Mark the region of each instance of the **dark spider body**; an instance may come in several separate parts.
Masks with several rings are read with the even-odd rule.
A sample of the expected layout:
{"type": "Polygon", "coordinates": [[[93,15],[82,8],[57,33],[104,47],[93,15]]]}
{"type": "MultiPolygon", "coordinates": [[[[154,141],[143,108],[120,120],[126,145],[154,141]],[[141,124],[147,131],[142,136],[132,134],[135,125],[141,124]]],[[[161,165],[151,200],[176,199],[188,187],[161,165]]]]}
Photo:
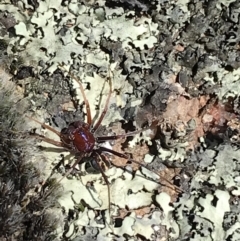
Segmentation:
{"type": "Polygon", "coordinates": [[[60,136],[61,141],[71,150],[75,150],[77,152],[88,153],[92,152],[93,148],[94,148],[96,140],[93,133],[92,133],[89,125],[85,123],[80,121],[77,121],[72,123],[66,128],[62,129],[60,136]]]}
{"type": "MultiPolygon", "coordinates": [[[[43,127],[58,135],[61,141],[56,141],[52,139],[36,134],[34,136],[39,139],[46,142],[56,146],[61,147],[70,151],[75,154],[76,158],[75,162],[72,166],[58,182],[59,182],[65,177],[69,175],[77,165],[85,162],[90,159],[91,166],[98,171],[100,171],[107,185],[108,189],[108,193],[110,193],[110,190],[109,186],[110,184],[107,177],[104,172],[100,161],[103,161],[108,167],[109,163],[106,159],[102,153],[105,152],[111,153],[116,156],[129,160],[129,155],[115,151],[97,144],[100,143],[127,137],[128,136],[133,136],[143,131],[144,130],[139,130],[120,135],[104,136],[96,136],[95,133],[101,124],[107,111],[109,102],[111,96],[112,90],[112,84],[109,79],[109,84],[110,90],[106,102],[105,106],[98,120],[93,124],[90,107],[81,82],[76,77],[69,73],[70,76],[78,82],[86,107],[87,119],[87,124],[81,121],[77,121],[72,123],[66,128],[62,129],[60,132],[48,125],[37,120],[32,117],[28,117],[39,124],[43,127]]],[[[137,161],[131,159],[131,162],[134,162],[158,175],[158,173],[150,169],[141,163],[137,161]]],[[[164,178],[161,178],[168,182],[175,189],[181,192],[182,190],[174,185],[164,178]]],[[[109,212],[110,210],[110,194],[109,194],[108,198],[109,204],[109,212]]]]}

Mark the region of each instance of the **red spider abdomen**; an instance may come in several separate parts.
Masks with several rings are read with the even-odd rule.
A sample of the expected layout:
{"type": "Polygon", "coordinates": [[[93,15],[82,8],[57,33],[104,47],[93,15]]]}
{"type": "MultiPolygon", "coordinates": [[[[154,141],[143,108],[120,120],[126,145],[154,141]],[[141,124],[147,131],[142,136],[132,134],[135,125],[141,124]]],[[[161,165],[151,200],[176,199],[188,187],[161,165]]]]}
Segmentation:
{"type": "Polygon", "coordinates": [[[74,137],[73,144],[78,151],[81,152],[91,152],[94,147],[95,143],[95,139],[93,134],[89,131],[82,128],[78,128],[73,135],[74,137]]]}
{"type": "Polygon", "coordinates": [[[61,136],[60,136],[63,143],[67,146],[69,146],[69,149],[73,149],[78,152],[81,152],[88,153],[92,151],[95,145],[95,140],[96,142],[94,135],[91,131],[89,125],[80,121],[77,121],[72,123],[67,127],[69,128],[64,128],[61,132],[61,136]]]}

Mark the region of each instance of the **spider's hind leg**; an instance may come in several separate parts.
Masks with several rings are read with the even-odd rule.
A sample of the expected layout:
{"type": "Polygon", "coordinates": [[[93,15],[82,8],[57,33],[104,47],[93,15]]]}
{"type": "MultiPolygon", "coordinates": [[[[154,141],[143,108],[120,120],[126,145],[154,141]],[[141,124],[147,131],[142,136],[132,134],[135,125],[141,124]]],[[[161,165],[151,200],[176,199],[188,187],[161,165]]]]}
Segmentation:
{"type": "MultiPolygon", "coordinates": [[[[170,181],[163,177],[159,175],[156,171],[152,170],[148,167],[141,163],[135,160],[129,158],[129,156],[123,153],[120,153],[116,151],[109,149],[105,147],[102,146],[98,149],[101,151],[103,151],[111,153],[116,156],[121,157],[119,158],[123,158],[130,161],[131,162],[135,163],[148,170],[151,172],[155,173],[158,177],[159,176],[160,180],[162,179],[164,181],[168,183],[168,185],[165,185],[172,189],[175,190],[180,193],[184,192],[183,190],[170,182],[170,181]]],[[[150,178],[149,180],[151,180],[150,178]]]]}

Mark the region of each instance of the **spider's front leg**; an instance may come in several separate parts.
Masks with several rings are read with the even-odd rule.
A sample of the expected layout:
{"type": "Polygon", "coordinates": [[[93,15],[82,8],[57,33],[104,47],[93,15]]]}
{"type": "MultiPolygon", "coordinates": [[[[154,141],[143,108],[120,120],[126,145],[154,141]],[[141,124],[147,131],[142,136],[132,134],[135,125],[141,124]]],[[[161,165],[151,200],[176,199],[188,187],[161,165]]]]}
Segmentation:
{"type": "MultiPolygon", "coordinates": [[[[61,147],[67,149],[67,148],[61,141],[57,141],[50,138],[48,138],[39,134],[33,133],[35,134],[31,134],[31,136],[35,138],[43,141],[58,147],[61,147]]],[[[52,132],[56,134],[59,138],[61,136],[60,132],[59,132],[50,126],[42,122],[41,122],[34,118],[29,116],[25,116],[29,119],[39,124],[46,129],[47,129],[52,132]]]]}

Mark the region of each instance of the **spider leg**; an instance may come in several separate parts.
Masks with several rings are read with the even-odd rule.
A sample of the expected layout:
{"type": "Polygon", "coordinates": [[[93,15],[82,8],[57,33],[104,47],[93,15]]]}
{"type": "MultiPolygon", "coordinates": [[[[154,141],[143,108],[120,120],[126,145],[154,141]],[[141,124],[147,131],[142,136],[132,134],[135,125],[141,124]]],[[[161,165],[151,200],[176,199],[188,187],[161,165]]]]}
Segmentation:
{"type": "Polygon", "coordinates": [[[62,178],[59,179],[57,183],[59,183],[66,177],[70,174],[77,165],[82,163],[81,160],[82,162],[83,158],[86,154],[87,153],[80,153],[80,154],[75,162],[67,172],[67,173],[64,174],[62,178]]]}
{"type": "Polygon", "coordinates": [[[101,136],[96,138],[97,143],[98,142],[102,142],[106,141],[115,140],[123,138],[130,136],[133,136],[142,132],[146,130],[146,129],[142,130],[138,130],[126,133],[127,134],[123,134],[108,136],[101,136]]]}
{"type": "Polygon", "coordinates": [[[64,149],[68,149],[64,144],[64,143],[57,141],[54,140],[37,134],[32,134],[31,136],[38,139],[53,145],[56,146],[64,148],[64,149]]]}
{"type": "Polygon", "coordinates": [[[91,111],[90,106],[88,100],[85,94],[83,86],[80,80],[76,77],[61,64],[59,62],[59,66],[65,70],[69,74],[71,78],[75,80],[79,85],[81,93],[83,97],[85,103],[87,116],[87,122],[91,127],[92,123],[91,111]]]}
{"type": "Polygon", "coordinates": [[[111,221],[110,210],[111,206],[110,191],[110,184],[106,175],[102,169],[100,165],[98,160],[100,159],[101,160],[102,160],[101,156],[97,151],[96,153],[98,157],[98,159],[97,158],[96,164],[103,177],[104,180],[107,186],[108,192],[108,206],[110,219],[111,221]]]}
{"type": "Polygon", "coordinates": [[[129,159],[129,156],[125,154],[118,152],[102,146],[98,146],[100,147],[98,149],[103,152],[107,152],[119,157],[126,159],[129,159]]]}
{"type": "Polygon", "coordinates": [[[61,136],[60,133],[61,132],[59,132],[50,126],[46,124],[41,122],[34,118],[29,116],[25,116],[28,118],[34,121],[39,124],[43,127],[51,131],[60,137],[61,136]]]}
{"type": "MultiPolygon", "coordinates": [[[[118,156],[118,157],[126,159],[141,166],[142,167],[154,173],[160,177],[160,179],[161,179],[168,183],[172,189],[175,189],[179,191],[180,192],[185,192],[180,188],[178,187],[173,184],[168,180],[163,177],[160,176],[156,171],[152,170],[146,166],[139,162],[135,160],[131,159],[129,159],[129,156],[125,154],[117,152],[117,151],[112,150],[105,147],[100,146],[99,149],[101,151],[103,151],[111,153],[114,155],[118,156]]],[[[150,178],[149,180],[151,180],[150,178]]]]}
{"type": "Polygon", "coordinates": [[[92,133],[96,132],[96,131],[100,125],[103,119],[104,118],[108,108],[108,106],[112,92],[112,82],[110,78],[109,79],[109,84],[110,90],[108,94],[106,102],[103,110],[98,120],[94,126],[91,131],[92,133]]]}

